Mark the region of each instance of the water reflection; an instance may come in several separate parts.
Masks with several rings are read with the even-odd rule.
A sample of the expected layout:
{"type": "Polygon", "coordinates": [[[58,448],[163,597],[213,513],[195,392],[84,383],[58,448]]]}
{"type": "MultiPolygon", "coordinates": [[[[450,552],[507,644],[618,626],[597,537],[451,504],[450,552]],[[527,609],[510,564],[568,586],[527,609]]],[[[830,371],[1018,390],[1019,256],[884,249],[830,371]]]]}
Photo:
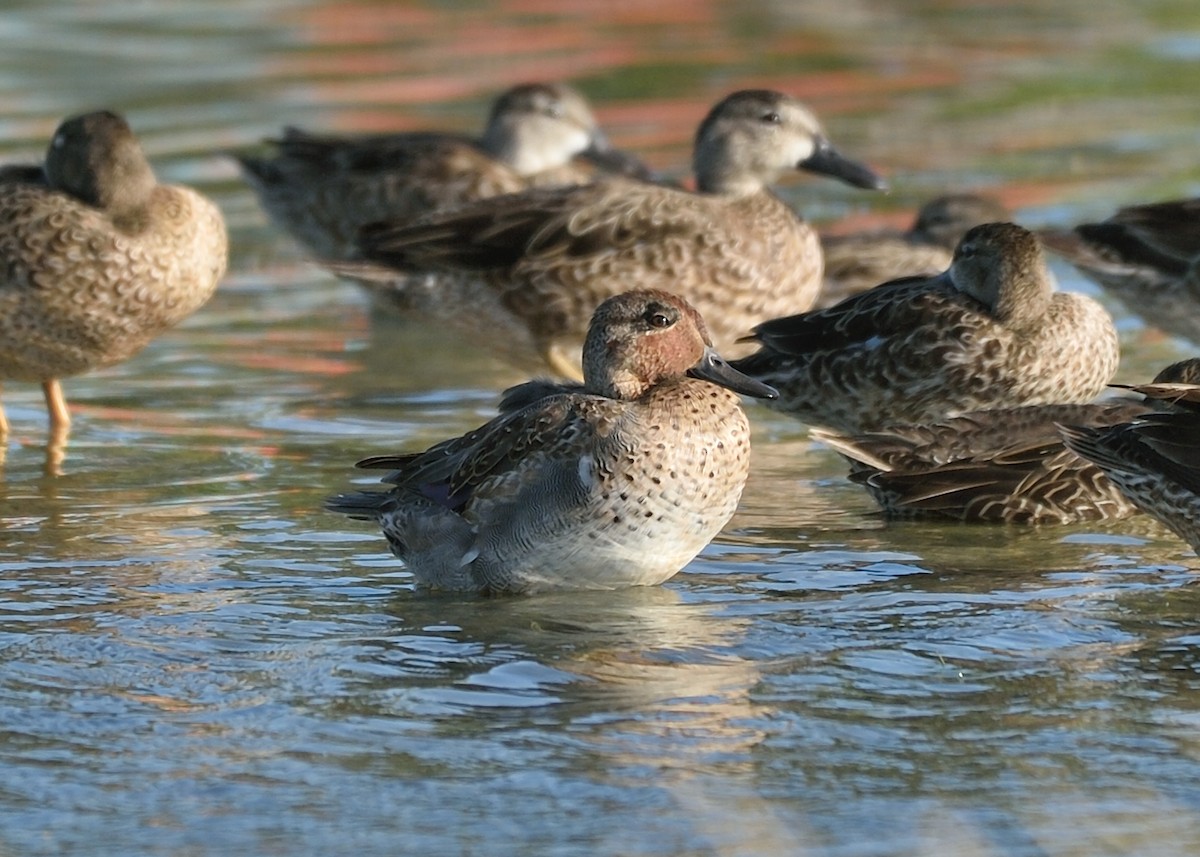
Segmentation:
{"type": "Polygon", "coordinates": [[[433,597],[396,599],[388,609],[400,625],[395,650],[386,651],[387,663],[404,670],[416,662],[419,671],[438,669],[452,679],[452,689],[439,682],[433,697],[450,706],[496,708],[537,704],[641,712],[681,694],[702,696],[733,675],[745,694],[747,666],[727,650],[736,643],[743,620],[719,619],[707,606],[685,603],[676,591],[655,587],[603,593],[563,593],[524,598],[453,599],[433,597]],[[413,634],[420,635],[421,643],[413,649],[413,634]],[[429,654],[440,648],[445,659],[429,654]],[[503,640],[497,649],[488,643],[503,640]]]}

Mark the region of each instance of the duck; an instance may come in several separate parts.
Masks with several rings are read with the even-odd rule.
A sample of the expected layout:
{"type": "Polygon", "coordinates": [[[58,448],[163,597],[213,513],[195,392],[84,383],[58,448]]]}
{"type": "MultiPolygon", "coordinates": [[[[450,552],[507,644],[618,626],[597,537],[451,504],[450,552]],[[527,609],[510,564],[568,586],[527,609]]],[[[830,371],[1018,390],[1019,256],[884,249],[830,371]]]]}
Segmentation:
{"type": "Polygon", "coordinates": [[[966,192],[942,194],[929,200],[920,207],[912,224],[907,230],[874,231],[837,234],[822,232],[820,238],[825,261],[824,281],[814,308],[833,306],[846,298],[882,283],[907,276],[934,276],[947,269],[953,257],[953,251],[967,230],[982,223],[1012,220],[1011,214],[1001,201],[989,195],[966,192]]]}
{"type": "Polygon", "coordinates": [[[769,404],[814,426],[849,436],[898,424],[934,422],[973,411],[1036,404],[1088,402],[1096,397],[1116,372],[1120,349],[1113,320],[1101,305],[1089,296],[1056,291],[1036,235],[1013,223],[999,222],[972,227],[958,244],[950,267],[937,277],[911,277],[885,283],[828,308],[761,323],[750,336],[760,350],[731,364],[743,372],[779,389],[780,397],[769,404]]]}
{"type": "Polygon", "coordinates": [[[406,310],[448,325],[493,354],[525,368],[548,368],[561,378],[580,378],[580,351],[592,312],[607,297],[630,289],[661,288],[683,296],[707,318],[714,341],[722,352],[744,350],[736,341],[756,322],[811,306],[821,285],[822,259],[816,231],[767,188],[785,173],[803,170],[832,176],[859,188],[884,189],[887,183],[868,167],[843,156],[832,146],[815,115],[794,97],[772,90],[741,90],[722,98],[700,123],[693,148],[696,191],[610,176],[579,187],[539,189],[491,198],[430,215],[416,224],[387,222],[368,225],[359,233],[359,254],[369,265],[335,267],[335,271],[391,289],[406,310]]]}
{"type": "Polygon", "coordinates": [[[512,86],[495,100],[481,138],[434,131],[364,135],[321,135],[288,126],[280,138],[265,141],[274,148],[270,155],[232,153],[270,219],[316,258],[338,260],[355,259],[357,231],[373,221],[409,222],[431,211],[534,187],[586,183],[607,170],[649,179],[654,175],[641,161],[612,147],[583,95],[568,84],[535,82],[512,86]]]}
{"type": "Polygon", "coordinates": [[[658,290],[635,290],[607,299],[595,311],[584,347],[583,387],[545,385],[478,429],[418,452],[366,458],[357,466],[392,470],[383,480],[392,489],[338,494],[326,503],[328,510],[379,523],[393,553],[405,562],[420,588],[486,593],[522,593],[567,589],[604,589],[659,584],[677,573],[715,537],[733,515],[749,472],[750,429],[737,394],[759,397],[775,395],[772,389],[734,372],[715,350],[700,314],[680,296],[658,290]]]}
{"type": "Polygon", "coordinates": [[[1063,441],[1073,453],[1097,465],[1130,502],[1159,521],[1200,553],[1200,383],[1156,383],[1132,386],[1128,389],[1167,404],[1166,408],[1111,426],[1059,425],[1063,441]]]}
{"type": "MultiPolygon", "coordinates": [[[[40,382],[48,409],[52,435],[64,436],[72,420],[60,380],[129,359],[156,337],[199,309],[213,294],[227,267],[228,243],[223,217],[215,204],[189,187],[159,184],[134,132],[122,114],[102,109],[64,119],[53,134],[42,165],[11,165],[0,172],[0,382],[40,382]]],[[[0,408],[0,437],[8,433],[9,425],[0,408]]]]}
{"type": "Polygon", "coordinates": [[[1200,345],[1200,198],[1187,198],[1123,207],[1104,221],[1081,223],[1071,229],[1047,228],[1039,231],[1039,236],[1047,248],[1070,263],[1083,275],[1101,285],[1147,323],[1171,335],[1200,345]]]}
{"type": "MultiPolygon", "coordinates": [[[[811,434],[850,461],[850,480],[865,487],[889,518],[935,517],[972,522],[1019,524],[1061,524],[1125,518],[1140,511],[1097,465],[1066,448],[1058,428],[1062,424],[1098,429],[1128,422],[1164,407],[1164,401],[1128,395],[1090,403],[1034,405],[978,411],[935,423],[896,426],[852,436],[843,436],[817,428],[811,434]]],[[[1154,380],[1157,385],[1200,383],[1200,357],[1166,366],[1154,380]]]]}

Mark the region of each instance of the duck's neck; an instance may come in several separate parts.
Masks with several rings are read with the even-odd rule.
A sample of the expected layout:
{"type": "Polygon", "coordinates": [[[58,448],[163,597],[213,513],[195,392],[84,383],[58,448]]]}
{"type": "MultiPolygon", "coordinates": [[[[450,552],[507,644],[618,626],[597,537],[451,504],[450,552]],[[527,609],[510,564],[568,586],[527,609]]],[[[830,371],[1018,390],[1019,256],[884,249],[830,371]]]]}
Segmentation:
{"type": "Polygon", "coordinates": [[[762,192],[766,186],[766,181],[755,165],[746,162],[746,156],[727,140],[699,144],[694,154],[693,165],[697,190],[702,193],[734,197],[743,197],[762,192]]]}
{"type": "Polygon", "coordinates": [[[523,124],[510,123],[488,128],[481,141],[482,147],[495,158],[523,176],[529,176],[560,167],[569,162],[574,155],[585,150],[589,143],[588,133],[583,129],[548,128],[540,123],[528,122],[523,124]]]}
{"type": "Polygon", "coordinates": [[[734,198],[748,197],[762,192],[766,189],[761,181],[744,177],[715,174],[704,174],[697,172],[696,179],[697,192],[734,198]]]}

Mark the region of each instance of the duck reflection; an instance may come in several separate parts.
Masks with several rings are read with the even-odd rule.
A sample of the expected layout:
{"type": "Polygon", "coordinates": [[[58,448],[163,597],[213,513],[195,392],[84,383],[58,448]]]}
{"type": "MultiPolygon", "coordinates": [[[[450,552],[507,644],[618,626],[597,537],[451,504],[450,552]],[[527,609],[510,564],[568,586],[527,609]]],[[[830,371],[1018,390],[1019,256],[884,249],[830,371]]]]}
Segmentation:
{"type": "Polygon", "coordinates": [[[707,758],[748,768],[751,749],[761,741],[765,713],[750,693],[760,679],[759,665],[737,653],[750,619],[718,615],[710,605],[686,602],[677,591],[664,587],[638,587],[612,592],[572,592],[513,598],[432,598],[394,600],[390,611],[402,624],[393,642],[408,651],[402,659],[407,672],[421,663],[441,665],[442,678],[426,687],[418,704],[436,703],[441,711],[471,717],[506,709],[538,708],[538,717],[551,716],[563,722],[574,740],[586,744],[596,756],[596,770],[611,772],[644,768],[690,770],[707,758]],[[414,648],[415,638],[423,638],[419,651],[414,648]]]}

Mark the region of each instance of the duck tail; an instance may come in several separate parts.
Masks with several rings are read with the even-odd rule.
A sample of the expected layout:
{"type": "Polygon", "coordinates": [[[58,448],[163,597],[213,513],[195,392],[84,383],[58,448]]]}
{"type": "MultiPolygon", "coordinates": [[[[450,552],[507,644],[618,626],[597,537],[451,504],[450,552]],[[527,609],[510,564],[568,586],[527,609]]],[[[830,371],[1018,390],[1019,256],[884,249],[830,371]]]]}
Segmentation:
{"type": "Polygon", "coordinates": [[[324,508],[328,511],[344,514],[352,518],[362,520],[379,520],[380,516],[394,505],[394,498],[391,492],[381,491],[363,491],[335,495],[325,500],[324,508]]]}

